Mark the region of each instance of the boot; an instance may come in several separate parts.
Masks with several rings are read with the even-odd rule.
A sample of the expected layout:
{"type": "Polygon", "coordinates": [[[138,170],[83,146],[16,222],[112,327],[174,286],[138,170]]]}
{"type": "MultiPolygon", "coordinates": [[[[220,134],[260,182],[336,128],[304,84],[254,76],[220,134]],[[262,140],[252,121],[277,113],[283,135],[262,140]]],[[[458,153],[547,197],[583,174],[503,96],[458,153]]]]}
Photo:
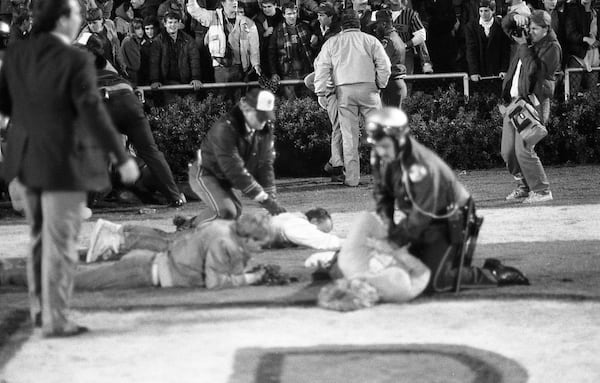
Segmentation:
{"type": "Polygon", "coordinates": [[[515,268],[510,266],[506,266],[501,263],[500,260],[493,258],[489,258],[484,262],[483,268],[489,270],[492,274],[498,281],[498,286],[523,285],[531,285],[528,279],[522,272],[515,268]]]}

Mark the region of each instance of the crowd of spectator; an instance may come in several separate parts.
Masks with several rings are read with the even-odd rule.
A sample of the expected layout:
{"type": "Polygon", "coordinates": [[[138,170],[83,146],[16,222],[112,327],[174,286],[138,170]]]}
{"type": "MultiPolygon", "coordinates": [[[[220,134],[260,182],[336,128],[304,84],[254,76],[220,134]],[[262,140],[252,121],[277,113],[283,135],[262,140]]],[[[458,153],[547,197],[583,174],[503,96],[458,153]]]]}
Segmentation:
{"type": "MultiPolygon", "coordinates": [[[[314,61],[325,41],[340,31],[339,14],[344,8],[353,8],[360,15],[360,29],[395,47],[387,53],[398,55],[394,77],[417,73],[467,72],[473,82],[489,76],[504,76],[508,66],[511,49],[514,44],[501,17],[514,12],[527,17],[534,9],[543,9],[550,13],[554,30],[562,47],[562,68],[584,68],[584,75],[575,77],[573,87],[578,90],[593,87],[597,82],[597,73],[589,69],[600,65],[598,33],[599,21],[593,0],[458,0],[328,0],[319,4],[314,0],[187,0],[83,0],[79,0],[85,22],[81,32],[91,32],[99,35],[104,42],[106,58],[135,85],[191,84],[197,90],[206,82],[232,82],[265,79],[275,82],[286,79],[301,79],[314,70],[314,61]]],[[[0,0],[0,18],[11,25],[9,42],[27,38],[31,29],[31,0],[0,0]]],[[[287,86],[281,95],[294,99],[298,90],[287,86]]]]}

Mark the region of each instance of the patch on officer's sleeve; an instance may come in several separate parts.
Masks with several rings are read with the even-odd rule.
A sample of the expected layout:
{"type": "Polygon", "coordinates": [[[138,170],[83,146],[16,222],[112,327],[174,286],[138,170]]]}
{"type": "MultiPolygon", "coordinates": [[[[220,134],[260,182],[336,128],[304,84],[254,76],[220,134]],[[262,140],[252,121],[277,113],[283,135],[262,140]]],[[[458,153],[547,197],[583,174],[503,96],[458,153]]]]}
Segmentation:
{"type": "Polygon", "coordinates": [[[414,164],[409,168],[408,175],[411,182],[416,183],[421,181],[427,176],[428,172],[426,167],[420,164],[414,164]]]}

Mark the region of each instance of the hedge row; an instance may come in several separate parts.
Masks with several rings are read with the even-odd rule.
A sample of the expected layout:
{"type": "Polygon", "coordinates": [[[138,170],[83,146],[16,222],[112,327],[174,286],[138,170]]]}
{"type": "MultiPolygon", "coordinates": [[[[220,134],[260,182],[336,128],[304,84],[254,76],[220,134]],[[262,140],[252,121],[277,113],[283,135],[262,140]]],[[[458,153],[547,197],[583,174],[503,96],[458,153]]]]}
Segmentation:
{"type": "MultiPolygon", "coordinates": [[[[503,161],[499,155],[502,119],[497,107],[499,101],[497,96],[476,94],[467,99],[453,88],[431,94],[416,93],[406,101],[404,107],[410,118],[410,126],[415,137],[438,153],[456,169],[477,169],[503,166],[503,161]]],[[[322,167],[329,157],[331,126],[326,113],[312,97],[280,101],[277,107],[277,120],[275,132],[277,153],[276,172],[278,176],[313,176],[322,174],[322,167]]],[[[185,179],[187,164],[193,156],[202,139],[213,122],[233,106],[230,102],[225,102],[221,97],[210,94],[203,100],[198,102],[194,96],[183,97],[166,107],[149,109],[149,119],[159,148],[163,151],[177,178],[185,179]]],[[[555,102],[552,106],[551,119],[548,124],[549,135],[535,148],[545,164],[584,163],[600,163],[600,132],[597,125],[600,120],[600,91],[595,90],[583,96],[572,99],[567,102],[555,102]]],[[[363,171],[368,172],[369,146],[361,139],[360,149],[363,171]]]]}

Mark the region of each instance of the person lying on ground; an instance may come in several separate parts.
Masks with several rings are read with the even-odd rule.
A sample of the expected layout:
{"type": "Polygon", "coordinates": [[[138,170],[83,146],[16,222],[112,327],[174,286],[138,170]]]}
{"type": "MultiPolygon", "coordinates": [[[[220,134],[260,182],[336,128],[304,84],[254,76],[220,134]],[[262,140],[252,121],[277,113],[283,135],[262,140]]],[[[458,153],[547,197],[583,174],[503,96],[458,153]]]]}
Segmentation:
{"type": "MultiPolygon", "coordinates": [[[[260,283],[265,273],[265,268],[259,268],[253,272],[246,270],[252,253],[256,252],[269,240],[270,230],[270,215],[244,214],[236,220],[217,219],[203,225],[202,229],[178,233],[169,240],[161,243],[155,242],[155,250],[141,249],[134,249],[128,252],[117,261],[77,265],[75,272],[75,288],[80,290],[123,289],[158,286],[163,287],[204,287],[211,289],[242,286],[260,283]]],[[[26,279],[15,277],[15,269],[11,272],[13,277],[9,278],[3,274],[0,267],[0,281],[7,282],[26,279]]],[[[23,267],[22,274],[26,271],[23,267]]]]}
{"type": "MultiPolygon", "coordinates": [[[[172,232],[141,225],[127,224],[118,224],[102,219],[98,219],[90,237],[90,243],[85,259],[87,263],[102,261],[117,260],[127,253],[136,250],[147,250],[157,252],[166,252],[172,244],[188,233],[204,230],[206,224],[172,232]]],[[[304,213],[283,213],[268,220],[269,239],[262,246],[279,248],[296,245],[310,247],[316,249],[339,249],[342,241],[339,237],[330,233],[333,228],[331,217],[325,208],[314,208],[304,213]]],[[[177,215],[174,220],[175,225],[180,224],[185,218],[177,215]]]]}
{"type": "Polygon", "coordinates": [[[320,295],[319,304],[324,307],[344,311],[373,305],[376,301],[393,302],[405,302],[413,299],[423,292],[427,286],[431,275],[430,270],[419,260],[408,252],[406,247],[399,247],[387,238],[387,228],[382,219],[374,213],[368,212],[362,212],[354,222],[343,245],[338,252],[323,252],[314,254],[306,260],[305,266],[312,267],[331,268],[330,273],[333,278],[344,280],[325,287],[320,295]],[[352,291],[357,285],[361,291],[372,291],[367,296],[367,302],[360,297],[360,292],[356,296],[352,291]]]}
{"type": "MultiPolygon", "coordinates": [[[[296,212],[285,212],[272,217],[271,222],[272,233],[271,237],[272,241],[268,245],[268,247],[288,247],[292,245],[304,246],[316,249],[330,249],[335,250],[340,248],[341,244],[340,238],[330,233],[333,229],[333,222],[329,213],[326,209],[316,207],[304,213],[296,212]]],[[[176,216],[173,221],[177,228],[177,231],[184,230],[188,230],[194,228],[195,217],[190,218],[186,218],[182,216],[176,216]]]]}

